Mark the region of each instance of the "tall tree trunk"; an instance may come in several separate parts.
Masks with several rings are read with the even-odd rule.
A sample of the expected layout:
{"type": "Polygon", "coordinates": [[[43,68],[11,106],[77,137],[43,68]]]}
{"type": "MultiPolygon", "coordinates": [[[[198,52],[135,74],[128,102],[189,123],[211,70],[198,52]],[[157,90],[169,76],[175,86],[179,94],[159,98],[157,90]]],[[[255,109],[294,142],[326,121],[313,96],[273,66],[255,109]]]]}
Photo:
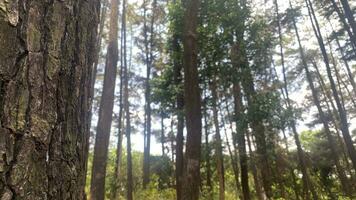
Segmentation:
{"type": "MultiPolygon", "coordinates": [[[[324,130],[326,134],[332,152],[334,156],[333,159],[334,163],[336,166],[338,174],[342,184],[343,188],[348,188],[348,185],[346,177],[344,172],[339,162],[339,157],[336,148],[336,144],[331,132],[325,115],[323,110],[322,109],[318,95],[316,90],[307,64],[305,59],[305,55],[301,44],[299,35],[298,30],[296,26],[296,23],[294,21],[294,28],[297,35],[298,42],[299,46],[299,49],[304,68],[307,78],[309,85],[311,89],[314,102],[318,110],[319,115],[321,120],[323,124],[324,130]]],[[[315,196],[317,195],[312,195],[315,196]]]]}
{"type": "Polygon", "coordinates": [[[184,57],[183,61],[184,67],[184,90],[186,122],[187,130],[186,156],[185,161],[183,192],[183,200],[194,200],[199,199],[200,168],[201,140],[202,133],[201,112],[201,101],[199,84],[197,55],[198,53],[197,39],[198,13],[200,5],[200,0],[187,0],[185,8],[184,25],[184,36],[183,40],[184,52],[184,57]]]}
{"type": "Polygon", "coordinates": [[[248,176],[248,159],[246,151],[246,142],[245,140],[246,126],[242,120],[243,112],[242,95],[240,86],[238,83],[234,83],[233,86],[234,102],[234,106],[236,122],[236,126],[237,140],[240,159],[241,177],[242,188],[244,200],[249,200],[250,198],[250,194],[248,176]]]}
{"type": "MultiPolygon", "coordinates": [[[[348,61],[346,59],[345,54],[340,44],[340,42],[338,38],[339,37],[336,37],[336,41],[338,48],[340,51],[341,55],[341,59],[343,60],[345,67],[346,68],[348,77],[351,84],[353,88],[354,96],[356,96],[356,84],[354,78],[354,76],[349,65],[348,61]]],[[[334,35],[334,32],[333,33],[334,35]]]]}
{"type": "MultiPolygon", "coordinates": [[[[182,52],[179,42],[179,35],[174,31],[172,42],[172,53],[174,60],[173,59],[174,81],[175,86],[177,89],[176,100],[175,104],[176,108],[177,124],[176,147],[176,160],[175,164],[176,170],[175,174],[176,184],[176,194],[177,200],[182,200],[182,190],[183,176],[184,160],[183,155],[184,137],[183,133],[184,129],[184,96],[182,88],[183,81],[182,80],[182,69],[183,67],[181,59],[177,59],[182,52]]],[[[176,4],[176,0],[173,0],[173,3],[176,4]]]]}
{"type": "Polygon", "coordinates": [[[332,4],[334,10],[337,14],[342,24],[344,29],[345,29],[348,34],[351,41],[351,45],[353,49],[353,50],[356,54],[356,32],[352,32],[348,23],[347,23],[345,14],[342,12],[337,4],[336,0],[330,0],[332,4]]]}
{"type": "Polygon", "coordinates": [[[255,160],[256,160],[255,155],[255,154],[252,150],[252,146],[250,137],[251,137],[247,130],[246,132],[246,135],[248,147],[249,149],[250,158],[251,162],[250,161],[251,170],[253,175],[255,187],[257,198],[259,200],[265,200],[266,198],[266,196],[263,190],[262,186],[260,182],[257,168],[255,160]]]}
{"type": "Polygon", "coordinates": [[[84,191],[86,172],[86,164],[90,123],[90,85],[97,33],[97,25],[99,21],[100,3],[96,0],[86,1],[82,0],[61,2],[57,1],[2,1],[0,16],[0,149],[0,199],[21,199],[25,200],[42,199],[48,199],[61,200],[76,199],[82,200],[86,198],[84,191]]]}
{"type": "MultiPolygon", "coordinates": [[[[221,110],[220,113],[224,129],[226,144],[228,148],[229,153],[232,167],[234,173],[234,177],[236,186],[236,190],[240,199],[244,199],[243,194],[243,193],[241,190],[242,187],[239,180],[239,169],[238,164],[239,160],[239,156],[238,154],[236,145],[233,144],[234,148],[233,150],[227,132],[225,125],[227,123],[225,122],[223,113],[221,108],[221,110]]],[[[233,130],[234,130],[233,126],[232,124],[233,120],[230,121],[230,126],[231,134],[232,138],[236,137],[233,130]]],[[[225,107],[227,111],[227,116],[230,120],[231,118],[231,117],[228,106],[227,100],[226,98],[225,104],[226,102],[226,106],[225,107]]]]}
{"type": "MultiPolygon", "coordinates": [[[[301,169],[303,177],[302,176],[304,192],[309,200],[309,195],[309,191],[312,191],[311,192],[314,197],[313,192],[315,195],[314,187],[311,182],[309,175],[307,171],[307,165],[306,167],[304,152],[301,145],[298,132],[297,133],[296,123],[294,119],[291,120],[290,126],[292,130],[296,146],[297,146],[297,150],[299,161],[299,165],[301,169]]],[[[283,87],[286,101],[286,105],[288,110],[293,111],[293,107],[292,107],[290,98],[289,97],[288,83],[287,80],[285,62],[284,57],[283,44],[282,31],[280,21],[279,9],[277,0],[274,0],[278,23],[278,30],[279,40],[280,52],[282,68],[283,82],[283,87]]],[[[294,17],[293,19],[293,23],[294,21],[294,17]]],[[[292,9],[292,4],[291,7],[292,9]]]]}
{"type": "MultiPolygon", "coordinates": [[[[145,107],[146,122],[145,126],[146,126],[144,154],[143,173],[143,186],[145,189],[150,180],[150,155],[151,133],[151,89],[150,84],[151,70],[154,60],[153,56],[154,36],[154,26],[155,16],[156,0],[153,0],[152,5],[152,13],[150,29],[150,40],[148,40],[148,35],[147,20],[146,11],[147,13],[146,5],[144,5],[144,39],[145,45],[146,69],[145,98],[146,102],[145,107]]],[[[146,4],[146,1],[143,3],[146,4]]]]}
{"type": "Polygon", "coordinates": [[[92,200],[99,200],[104,199],[105,193],[105,185],[106,169],[108,149],[111,128],[113,108],[114,104],[114,98],[116,79],[118,56],[118,10],[119,4],[118,0],[111,0],[110,28],[109,33],[109,42],[107,52],[105,71],[104,80],[103,90],[101,99],[100,103],[98,124],[97,125],[97,130],[94,149],[93,163],[91,183],[90,191],[92,200]]]}
{"type": "MultiPolygon", "coordinates": [[[[258,159],[261,171],[262,181],[265,192],[268,199],[272,198],[272,184],[271,175],[272,177],[270,165],[268,158],[270,157],[268,152],[265,132],[265,128],[261,118],[255,117],[251,119],[250,125],[253,132],[256,138],[258,159]]],[[[251,70],[248,65],[249,65],[246,59],[244,51],[242,46],[235,45],[233,48],[234,53],[233,54],[239,57],[235,59],[241,61],[238,66],[242,71],[241,75],[242,83],[243,88],[246,95],[249,111],[252,115],[253,108],[259,108],[256,101],[256,97],[257,93],[255,89],[251,70]]]]}
{"type": "Polygon", "coordinates": [[[219,122],[218,117],[218,111],[217,104],[218,98],[216,82],[216,78],[214,76],[211,85],[210,84],[212,96],[212,101],[213,117],[215,129],[215,147],[216,157],[217,169],[219,184],[219,200],[224,200],[225,198],[225,190],[224,171],[222,147],[222,142],[221,138],[219,122]]]}
{"type": "MultiPolygon", "coordinates": [[[[178,89],[176,101],[177,123],[176,149],[176,186],[177,200],[180,200],[182,197],[182,188],[183,174],[184,162],[183,155],[184,137],[183,133],[184,129],[184,96],[181,87],[183,83],[182,80],[181,70],[182,72],[182,65],[180,61],[174,60],[174,73],[175,85],[178,89]]],[[[176,54],[181,52],[181,50],[178,41],[178,36],[174,35],[173,43],[174,53],[176,54]]]]}
{"type": "Polygon", "coordinates": [[[165,132],[164,117],[163,112],[161,115],[161,145],[162,157],[166,156],[165,155],[165,137],[166,139],[165,132]]]}
{"type": "MultiPolygon", "coordinates": [[[[114,175],[112,186],[111,196],[112,200],[116,200],[119,194],[118,195],[118,191],[120,184],[119,180],[120,174],[120,168],[122,160],[122,151],[123,131],[123,127],[124,129],[123,122],[123,114],[124,109],[123,98],[123,88],[124,84],[123,82],[124,78],[123,59],[123,32],[121,29],[120,34],[120,73],[120,83],[119,100],[119,104],[118,125],[118,132],[117,139],[118,139],[116,148],[116,160],[114,170],[115,174],[114,175]]],[[[121,21],[121,24],[123,24],[123,21],[121,21]]]]}
{"type": "Polygon", "coordinates": [[[356,44],[356,23],[353,12],[350,7],[348,0],[340,0],[341,3],[344,11],[344,13],[348,21],[353,32],[354,37],[352,38],[351,39],[354,44],[356,44]]]}
{"type": "Polygon", "coordinates": [[[132,162],[131,141],[131,121],[130,114],[129,93],[129,70],[127,64],[127,46],[126,33],[127,27],[126,29],[127,23],[126,18],[127,12],[126,14],[127,6],[127,1],[123,0],[123,11],[122,16],[123,24],[122,22],[123,36],[123,60],[124,82],[124,103],[125,121],[126,129],[125,131],[127,143],[127,179],[126,192],[127,192],[126,196],[127,200],[133,200],[133,181],[132,162]]]}
{"type": "Polygon", "coordinates": [[[204,150],[205,154],[205,159],[206,177],[206,185],[209,191],[208,198],[211,199],[212,199],[213,186],[212,183],[211,177],[212,175],[211,170],[210,155],[209,136],[209,130],[208,113],[207,102],[208,98],[206,94],[206,88],[204,88],[204,92],[203,113],[204,122],[205,148],[204,150]]]}
{"type": "MultiPolygon", "coordinates": [[[[343,135],[345,142],[346,145],[348,149],[348,152],[353,164],[354,170],[356,170],[356,153],[354,145],[353,147],[353,143],[349,130],[347,120],[347,114],[342,105],[332,74],[329,60],[324,43],[322,35],[320,31],[319,23],[318,22],[314,12],[313,6],[310,0],[305,0],[306,4],[308,8],[309,15],[313,28],[315,35],[317,38],[319,45],[324,61],[327,73],[328,79],[329,79],[333,95],[337,106],[340,119],[341,131],[343,135]]],[[[343,0],[341,1],[345,1],[347,0],[343,0]]]]}
{"type": "Polygon", "coordinates": [[[94,97],[96,77],[97,75],[97,70],[100,58],[100,53],[102,45],[103,35],[103,34],[107,12],[108,2],[108,0],[104,0],[101,5],[100,19],[99,30],[97,38],[96,45],[95,58],[93,66],[93,71],[91,81],[91,101],[93,101],[94,97]]]}

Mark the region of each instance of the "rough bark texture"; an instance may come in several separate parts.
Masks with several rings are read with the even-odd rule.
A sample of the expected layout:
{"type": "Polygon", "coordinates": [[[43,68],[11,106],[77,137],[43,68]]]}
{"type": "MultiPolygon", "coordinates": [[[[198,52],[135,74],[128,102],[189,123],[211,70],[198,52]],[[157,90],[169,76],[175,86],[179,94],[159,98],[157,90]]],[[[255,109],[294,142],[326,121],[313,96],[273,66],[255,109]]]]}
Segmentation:
{"type": "Polygon", "coordinates": [[[89,132],[90,82],[93,63],[92,54],[95,50],[96,28],[98,22],[100,5],[98,0],[46,1],[0,0],[0,130],[0,199],[4,200],[17,199],[30,200],[53,199],[57,200],[76,199],[85,199],[84,189],[86,172],[86,163],[89,132]]]}
{"type": "Polygon", "coordinates": [[[200,4],[200,0],[186,0],[186,8],[184,20],[184,37],[183,41],[184,51],[184,88],[185,108],[187,131],[187,137],[185,167],[184,173],[183,196],[183,200],[195,200],[199,199],[200,181],[200,165],[201,143],[202,130],[201,113],[201,101],[199,84],[197,55],[198,51],[197,40],[197,33],[198,13],[200,4]]]}
{"type": "Polygon", "coordinates": [[[114,104],[114,98],[116,78],[118,55],[118,4],[119,4],[118,0],[111,0],[110,28],[109,33],[109,42],[107,52],[104,81],[102,96],[100,102],[99,117],[95,142],[92,173],[91,186],[90,191],[92,200],[99,200],[104,199],[105,193],[105,186],[106,168],[108,153],[108,148],[111,128],[113,108],[114,104]]]}

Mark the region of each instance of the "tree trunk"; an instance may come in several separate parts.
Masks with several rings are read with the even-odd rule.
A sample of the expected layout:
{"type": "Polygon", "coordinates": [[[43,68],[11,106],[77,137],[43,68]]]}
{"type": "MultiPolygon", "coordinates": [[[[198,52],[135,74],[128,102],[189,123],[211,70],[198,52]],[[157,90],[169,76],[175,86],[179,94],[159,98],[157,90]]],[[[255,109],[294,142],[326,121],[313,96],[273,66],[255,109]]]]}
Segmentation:
{"type": "Polygon", "coordinates": [[[266,198],[266,196],[264,192],[261,184],[259,178],[258,171],[256,165],[255,158],[255,154],[252,150],[252,146],[250,138],[250,133],[249,135],[247,130],[246,133],[247,142],[249,150],[250,156],[250,161],[251,159],[250,165],[251,167],[254,180],[255,187],[257,198],[259,200],[265,200],[266,198]]]}
{"type": "MultiPolygon", "coordinates": [[[[183,133],[184,129],[184,98],[183,91],[180,89],[182,85],[182,77],[181,73],[182,69],[182,64],[175,59],[174,62],[174,73],[175,85],[178,89],[176,101],[177,123],[176,149],[176,186],[177,200],[180,200],[182,197],[182,188],[183,174],[184,162],[183,155],[184,137],[183,133]]],[[[174,54],[180,53],[181,51],[178,41],[178,37],[179,36],[175,35],[174,36],[173,42],[174,54]]]]}
{"type": "MultiPolygon", "coordinates": [[[[303,176],[302,176],[304,192],[307,196],[307,200],[308,199],[310,198],[309,193],[310,190],[312,194],[316,194],[314,187],[311,182],[307,169],[304,153],[304,152],[301,145],[298,132],[297,133],[296,123],[294,119],[291,120],[290,126],[292,130],[296,146],[297,146],[297,153],[299,160],[299,165],[301,169],[302,173],[303,176]]],[[[280,18],[278,8],[278,2],[279,1],[275,0],[275,4],[278,23],[279,44],[280,48],[280,54],[282,63],[283,85],[285,96],[287,109],[291,110],[292,112],[293,108],[289,96],[288,84],[287,80],[285,63],[284,58],[283,44],[282,31],[280,22],[280,18]]],[[[293,22],[296,27],[296,25],[295,20],[293,17],[293,22]]],[[[299,35],[297,32],[297,36],[299,39],[299,35]]],[[[292,9],[292,5],[290,5],[291,7],[292,9]]]]}
{"type": "Polygon", "coordinates": [[[123,60],[124,82],[124,103],[125,121],[126,129],[125,131],[127,143],[127,183],[126,187],[127,197],[126,195],[127,200],[133,200],[133,179],[132,164],[131,143],[131,123],[130,114],[129,93],[129,70],[127,64],[127,60],[126,29],[126,22],[127,24],[126,17],[127,1],[123,0],[123,11],[122,16],[123,24],[122,22],[123,36],[123,60]]]}
{"type": "Polygon", "coordinates": [[[356,32],[352,33],[352,32],[348,23],[347,23],[345,14],[343,13],[342,12],[337,4],[336,0],[330,0],[332,4],[334,10],[337,14],[342,24],[344,29],[345,29],[348,34],[351,41],[351,45],[353,49],[353,50],[356,54],[356,36],[356,32]]]}
{"type": "Polygon", "coordinates": [[[211,175],[212,177],[211,169],[210,156],[209,137],[209,131],[208,114],[206,90],[204,87],[204,93],[203,112],[204,123],[205,141],[205,148],[204,150],[205,156],[206,180],[206,185],[209,191],[208,198],[208,199],[212,199],[213,186],[212,184],[211,175]]]}
{"type": "Polygon", "coordinates": [[[346,59],[345,54],[340,44],[340,42],[338,38],[339,37],[336,37],[336,41],[338,48],[340,51],[341,55],[341,59],[343,60],[345,67],[346,68],[348,77],[351,84],[353,88],[354,96],[356,96],[356,85],[353,74],[352,73],[351,69],[347,60],[346,59]]]}
{"type": "MultiPolygon", "coordinates": [[[[243,193],[241,190],[241,185],[239,179],[239,167],[238,169],[239,156],[238,154],[236,145],[233,144],[234,148],[233,150],[230,141],[228,137],[227,131],[225,126],[226,122],[225,122],[223,114],[221,109],[220,113],[224,129],[225,137],[226,141],[226,145],[227,145],[231,161],[232,168],[233,170],[236,187],[236,190],[240,199],[244,199],[243,194],[243,193]]],[[[232,119],[230,122],[230,126],[231,134],[232,138],[236,137],[233,131],[234,130],[233,128],[232,121],[233,123],[232,119]]],[[[227,116],[230,120],[231,118],[231,117],[228,106],[227,101],[228,100],[225,101],[226,105],[225,107],[227,111],[227,116]]]]}
{"type": "Polygon", "coordinates": [[[82,0],[61,2],[57,1],[10,1],[1,1],[0,16],[0,158],[0,199],[21,199],[25,200],[42,199],[48,199],[61,200],[76,199],[82,200],[86,198],[84,191],[86,172],[86,164],[90,123],[90,85],[97,33],[97,25],[99,20],[100,4],[97,0],[86,1],[82,0]]]}
{"type": "Polygon", "coordinates": [[[166,156],[165,155],[165,132],[164,117],[162,112],[161,117],[161,145],[162,157],[166,156]]]}
{"type": "Polygon", "coordinates": [[[215,129],[215,149],[216,155],[217,171],[219,183],[219,200],[224,200],[225,198],[225,192],[224,171],[224,167],[223,162],[224,164],[222,149],[222,143],[220,131],[220,127],[219,125],[217,103],[218,96],[217,92],[216,79],[214,76],[211,85],[210,84],[212,96],[212,101],[213,117],[215,129]]]}
{"type": "Polygon", "coordinates": [[[242,98],[241,89],[238,83],[234,83],[233,86],[234,102],[234,106],[236,122],[237,141],[240,159],[241,177],[241,181],[244,200],[249,200],[250,198],[250,193],[248,177],[248,159],[246,151],[246,143],[245,138],[246,126],[242,120],[243,113],[243,109],[242,98]]]}
{"type": "Polygon", "coordinates": [[[183,189],[183,200],[194,200],[199,199],[200,181],[200,163],[202,127],[201,118],[201,101],[199,84],[197,55],[198,53],[197,39],[198,13],[200,5],[200,0],[187,0],[186,3],[184,21],[184,36],[183,40],[184,52],[184,57],[183,61],[184,67],[184,90],[186,122],[187,130],[186,156],[185,163],[183,189]]]}
{"type": "Polygon", "coordinates": [[[91,81],[91,102],[93,102],[95,90],[95,85],[97,73],[98,63],[99,65],[101,46],[102,46],[103,34],[105,23],[107,13],[108,1],[109,0],[104,0],[101,4],[100,20],[98,36],[97,35],[96,48],[95,57],[93,67],[93,71],[91,81]]]}
{"type": "MultiPolygon", "coordinates": [[[[145,136],[144,154],[143,173],[143,186],[145,189],[150,180],[150,155],[151,133],[151,89],[150,84],[151,70],[153,63],[153,50],[154,28],[155,14],[156,0],[153,0],[152,7],[152,14],[150,32],[150,40],[148,40],[148,30],[147,26],[146,5],[144,5],[144,35],[145,49],[146,67],[145,100],[146,101],[145,108],[146,121],[145,128],[146,131],[145,136]]],[[[143,3],[146,4],[146,1],[143,3]]]]}
{"type": "Polygon", "coordinates": [[[93,162],[91,185],[90,191],[92,200],[100,200],[104,198],[105,194],[105,185],[106,169],[108,149],[111,128],[113,108],[114,104],[114,95],[115,91],[116,77],[118,57],[118,8],[119,4],[118,0],[111,0],[110,30],[109,31],[109,42],[107,52],[105,71],[104,80],[103,90],[100,104],[98,124],[97,127],[97,132],[95,142],[93,162]]]}
{"type": "MultiPolygon", "coordinates": [[[[123,131],[124,126],[123,121],[123,114],[124,109],[123,98],[123,88],[124,84],[123,81],[124,77],[123,62],[123,32],[121,29],[120,46],[120,83],[119,100],[119,104],[118,125],[118,133],[117,137],[118,139],[116,148],[116,160],[115,164],[114,171],[115,172],[113,181],[112,186],[111,196],[112,200],[116,200],[119,194],[118,195],[118,190],[120,186],[119,178],[120,176],[120,168],[122,160],[122,151],[123,131]]],[[[123,22],[122,20],[121,25],[123,22]]]]}
{"type": "Polygon", "coordinates": [[[356,26],[355,17],[354,19],[353,11],[352,11],[348,2],[348,0],[340,0],[341,3],[344,11],[344,13],[348,21],[353,32],[354,37],[352,38],[351,39],[354,44],[356,44],[356,26]]]}
{"type": "MultiPolygon", "coordinates": [[[[317,38],[320,48],[324,61],[326,68],[327,73],[330,83],[333,95],[337,106],[340,119],[341,131],[343,135],[345,142],[346,145],[348,149],[348,152],[353,164],[354,170],[356,170],[356,152],[349,130],[347,120],[347,115],[346,111],[342,106],[341,101],[336,88],[336,85],[333,78],[330,66],[329,58],[328,57],[324,43],[323,38],[321,34],[319,25],[314,12],[313,6],[310,0],[305,0],[306,4],[308,8],[309,15],[313,28],[315,35],[317,38]]],[[[341,1],[345,1],[347,0],[343,0],[341,1]]]]}

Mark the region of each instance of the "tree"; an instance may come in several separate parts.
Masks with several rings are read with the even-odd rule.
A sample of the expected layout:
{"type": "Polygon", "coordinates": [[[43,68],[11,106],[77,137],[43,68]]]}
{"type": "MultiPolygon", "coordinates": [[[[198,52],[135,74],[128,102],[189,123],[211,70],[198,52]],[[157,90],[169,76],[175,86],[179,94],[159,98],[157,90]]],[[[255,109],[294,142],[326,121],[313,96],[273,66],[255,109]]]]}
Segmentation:
{"type": "Polygon", "coordinates": [[[354,169],[356,170],[356,151],[354,146],[353,145],[352,139],[349,131],[347,119],[347,114],[346,110],[342,107],[342,105],[336,86],[335,82],[333,78],[330,66],[330,61],[328,56],[327,53],[324,42],[323,37],[320,31],[320,27],[314,11],[313,6],[310,0],[306,0],[305,2],[307,6],[309,15],[309,17],[311,21],[315,36],[316,36],[323,58],[327,73],[328,78],[330,82],[331,86],[332,93],[337,106],[339,115],[341,132],[342,132],[348,151],[350,157],[353,164],[354,169]]]}
{"type": "Polygon", "coordinates": [[[131,143],[131,118],[130,114],[129,93],[129,72],[127,64],[126,31],[126,22],[127,8],[127,4],[126,0],[123,0],[123,8],[122,17],[123,23],[122,22],[123,35],[123,58],[124,82],[124,101],[125,121],[126,129],[125,131],[127,143],[127,190],[127,194],[126,198],[129,200],[133,200],[133,179],[132,164],[131,143]]]}
{"type": "Polygon", "coordinates": [[[344,11],[344,13],[348,21],[353,32],[353,36],[355,37],[351,38],[350,38],[355,45],[356,41],[356,37],[355,39],[356,31],[356,23],[353,13],[349,4],[348,0],[340,0],[341,3],[344,11]]]}
{"type": "Polygon", "coordinates": [[[183,187],[183,199],[188,200],[192,200],[199,199],[200,167],[201,139],[202,135],[201,108],[201,101],[199,84],[198,73],[198,67],[197,56],[198,52],[197,41],[197,37],[198,13],[200,1],[198,0],[187,0],[185,3],[184,28],[184,36],[183,40],[184,54],[183,60],[184,70],[184,92],[185,110],[187,133],[186,151],[183,187]]]}
{"type": "Polygon", "coordinates": [[[96,0],[85,1],[80,0],[71,2],[60,2],[56,1],[46,2],[41,1],[23,2],[11,1],[1,2],[0,23],[0,59],[0,177],[0,199],[85,199],[84,186],[85,186],[86,164],[89,135],[91,77],[97,34],[97,25],[99,21],[100,3],[96,0]],[[90,17],[86,13],[93,13],[90,17]]]}
{"type": "Polygon", "coordinates": [[[112,117],[114,102],[114,98],[116,79],[118,56],[118,12],[119,4],[118,0],[112,0],[111,3],[110,26],[109,37],[109,42],[107,52],[105,71],[103,90],[101,100],[100,102],[99,117],[97,128],[97,132],[95,142],[92,174],[91,191],[91,199],[96,200],[104,199],[105,189],[106,163],[107,159],[108,149],[111,127],[112,117]]]}

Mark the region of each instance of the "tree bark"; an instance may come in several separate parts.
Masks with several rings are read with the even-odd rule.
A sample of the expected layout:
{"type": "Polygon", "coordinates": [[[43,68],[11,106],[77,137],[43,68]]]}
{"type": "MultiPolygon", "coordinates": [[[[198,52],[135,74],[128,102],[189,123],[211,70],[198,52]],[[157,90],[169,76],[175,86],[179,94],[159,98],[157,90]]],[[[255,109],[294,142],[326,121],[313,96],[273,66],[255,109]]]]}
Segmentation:
{"type": "Polygon", "coordinates": [[[184,36],[183,40],[184,52],[184,57],[183,61],[184,67],[184,87],[185,109],[187,132],[186,155],[185,163],[183,189],[183,200],[194,200],[199,199],[200,185],[200,165],[201,143],[202,130],[201,113],[201,101],[199,84],[197,54],[198,54],[197,37],[198,15],[200,4],[200,0],[187,0],[186,3],[184,21],[184,36]]]}
{"type": "Polygon", "coordinates": [[[1,1],[0,16],[0,148],[0,199],[21,199],[25,200],[42,199],[64,200],[73,199],[82,200],[86,198],[84,192],[90,119],[90,84],[97,33],[97,25],[99,21],[100,3],[96,0],[86,1],[82,0],[61,2],[57,1],[35,1],[12,0],[1,1]]]}

